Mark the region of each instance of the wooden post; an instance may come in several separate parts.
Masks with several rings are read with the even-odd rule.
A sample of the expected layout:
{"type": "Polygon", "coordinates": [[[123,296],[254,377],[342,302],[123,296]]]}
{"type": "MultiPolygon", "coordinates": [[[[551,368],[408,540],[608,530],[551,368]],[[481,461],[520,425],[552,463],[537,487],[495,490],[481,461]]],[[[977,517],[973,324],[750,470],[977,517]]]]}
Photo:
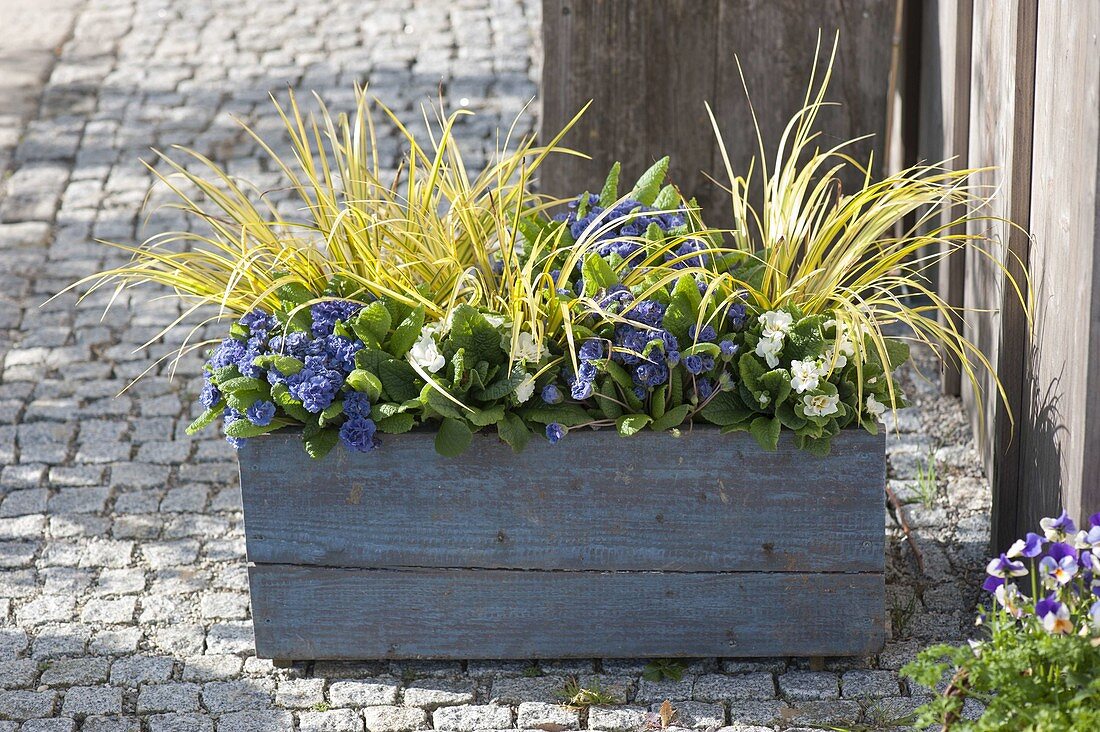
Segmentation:
{"type": "Polygon", "coordinates": [[[849,151],[864,161],[873,150],[876,163],[881,165],[894,0],[772,0],[766,3],[736,0],[543,0],[543,35],[545,51],[542,86],[542,126],[546,132],[556,131],[591,98],[594,104],[566,143],[593,156],[593,161],[562,157],[548,162],[543,169],[542,190],[565,197],[599,186],[613,161],[623,162],[623,179],[636,176],[663,154],[672,155],[671,179],[700,201],[712,226],[727,225],[728,198],[705,174],[725,179],[703,102],[711,102],[737,172],[747,174],[750,157],[759,157],[758,142],[736,62],[738,56],[757,115],[771,168],[776,146],[786,122],[802,105],[820,29],[823,50],[821,61],[827,60],[835,31],[840,30],[840,43],[829,98],[843,106],[822,112],[823,146],[868,133],[876,136],[849,151]]]}

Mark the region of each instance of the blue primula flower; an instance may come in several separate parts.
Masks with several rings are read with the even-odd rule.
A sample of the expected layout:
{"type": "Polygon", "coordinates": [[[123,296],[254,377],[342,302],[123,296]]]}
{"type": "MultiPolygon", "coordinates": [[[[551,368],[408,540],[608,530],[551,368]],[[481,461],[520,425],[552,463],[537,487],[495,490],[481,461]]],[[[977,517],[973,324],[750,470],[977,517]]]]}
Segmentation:
{"type": "Polygon", "coordinates": [[[217,403],[221,401],[222,397],[221,393],[217,387],[210,383],[206,383],[200,392],[199,397],[199,401],[202,406],[208,409],[214,407],[217,403]]]}
{"type": "Polygon", "coordinates": [[[344,300],[332,300],[314,304],[310,308],[312,319],[312,333],[315,338],[322,338],[332,334],[336,323],[348,320],[360,311],[362,307],[360,303],[344,300]]]}
{"type": "Polygon", "coordinates": [[[560,403],[563,399],[563,396],[559,388],[553,384],[548,384],[543,389],[541,393],[542,400],[547,404],[551,405],[560,403]]]}
{"type": "Polygon", "coordinates": [[[344,397],[343,406],[344,413],[349,417],[368,417],[371,412],[371,404],[366,394],[355,391],[347,393],[344,397]]]}
{"type": "Polygon", "coordinates": [[[340,440],[348,449],[360,452],[368,452],[376,447],[376,426],[373,420],[362,417],[353,417],[340,426],[339,435],[340,440]]]}
{"type": "Polygon", "coordinates": [[[561,440],[567,433],[567,428],[556,422],[547,425],[545,432],[547,437],[551,444],[555,444],[561,440]]]}
{"type": "Polygon", "coordinates": [[[250,422],[254,425],[262,427],[270,425],[275,414],[276,408],[273,402],[266,400],[258,400],[251,405],[246,411],[245,415],[250,422]]]}

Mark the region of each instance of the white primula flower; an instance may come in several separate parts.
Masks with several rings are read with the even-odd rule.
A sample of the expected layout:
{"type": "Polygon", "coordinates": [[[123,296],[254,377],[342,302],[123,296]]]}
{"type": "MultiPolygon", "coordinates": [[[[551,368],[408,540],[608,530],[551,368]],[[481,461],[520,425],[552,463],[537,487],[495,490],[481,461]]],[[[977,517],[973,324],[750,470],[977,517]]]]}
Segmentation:
{"type": "Polygon", "coordinates": [[[540,345],[531,333],[524,331],[519,334],[515,352],[515,357],[520,360],[531,362],[535,362],[539,361],[545,349],[540,349],[540,345]]]}
{"type": "Polygon", "coordinates": [[[793,322],[793,317],[788,313],[779,309],[778,311],[768,311],[759,316],[759,321],[763,326],[762,338],[770,338],[777,334],[781,336],[785,336],[793,322]]]}
{"type": "Polygon", "coordinates": [[[762,337],[758,342],[755,351],[756,355],[765,359],[769,367],[773,369],[777,367],[779,363],[778,355],[783,347],[783,337],[781,333],[777,333],[772,337],[762,337]]]}
{"type": "Polygon", "coordinates": [[[824,364],[829,368],[841,369],[847,365],[847,356],[842,353],[836,353],[832,347],[826,349],[822,359],[824,364]]]}
{"type": "Polygon", "coordinates": [[[506,319],[502,316],[485,313],[483,316],[490,325],[495,328],[500,328],[504,323],[506,319]]]}
{"type": "Polygon", "coordinates": [[[413,362],[431,373],[435,373],[442,369],[446,363],[445,358],[439,350],[430,330],[426,328],[421,331],[420,336],[409,351],[409,356],[413,362]]]}
{"type": "Polygon", "coordinates": [[[814,390],[818,387],[821,375],[821,368],[817,361],[805,360],[806,361],[792,360],[790,369],[792,377],[791,380],[791,386],[797,393],[801,393],[814,390]]]}
{"type": "Polygon", "coordinates": [[[839,395],[808,395],[803,396],[803,401],[804,411],[807,416],[828,416],[838,412],[839,395]]]}
{"type": "Polygon", "coordinates": [[[519,404],[525,403],[533,394],[535,386],[535,382],[534,377],[530,374],[526,374],[522,381],[517,385],[515,392],[516,399],[519,404]]]}
{"type": "Polygon", "coordinates": [[[876,400],[874,395],[868,395],[866,402],[866,409],[868,413],[878,421],[882,422],[886,421],[884,415],[887,409],[886,405],[876,400]]]}

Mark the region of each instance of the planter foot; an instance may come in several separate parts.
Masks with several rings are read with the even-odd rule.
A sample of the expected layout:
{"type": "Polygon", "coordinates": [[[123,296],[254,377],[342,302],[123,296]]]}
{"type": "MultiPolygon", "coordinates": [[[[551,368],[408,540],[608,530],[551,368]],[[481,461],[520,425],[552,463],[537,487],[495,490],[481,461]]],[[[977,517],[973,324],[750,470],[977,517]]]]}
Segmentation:
{"type": "Polygon", "coordinates": [[[819,672],[824,670],[825,664],[825,657],[809,657],[809,666],[811,671],[819,672]]]}
{"type": "Polygon", "coordinates": [[[275,668],[284,669],[289,668],[293,665],[294,661],[289,659],[272,659],[272,664],[275,668]]]}

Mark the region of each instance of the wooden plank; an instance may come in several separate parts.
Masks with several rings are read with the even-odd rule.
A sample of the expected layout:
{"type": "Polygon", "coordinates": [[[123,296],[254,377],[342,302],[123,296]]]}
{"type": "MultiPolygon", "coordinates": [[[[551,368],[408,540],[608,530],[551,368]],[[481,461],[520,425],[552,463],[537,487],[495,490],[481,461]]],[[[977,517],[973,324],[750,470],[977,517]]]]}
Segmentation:
{"type": "Polygon", "coordinates": [[[1034,152],[1032,159],[1031,231],[1034,239],[1030,257],[1036,295],[1034,338],[1029,350],[1031,418],[1021,433],[1022,471],[1018,530],[1035,527],[1040,517],[1055,514],[1063,505],[1080,521],[1100,507],[1100,400],[1096,373],[1100,358],[1100,295],[1098,291],[1100,226],[1100,3],[1062,3],[1039,4],[1035,77],[1034,152]]]}
{"type": "MultiPolygon", "coordinates": [[[[828,99],[842,106],[824,110],[819,117],[821,147],[829,147],[841,141],[868,134],[875,136],[850,148],[849,152],[865,164],[873,151],[876,175],[882,173],[892,35],[896,4],[893,0],[768,0],[722,0],[718,34],[721,41],[714,105],[735,171],[747,173],[750,159],[759,153],[752,117],[740,80],[735,53],[739,59],[763,135],[768,167],[774,167],[775,151],[787,120],[802,107],[819,31],[824,49],[817,60],[822,64],[828,60],[834,34],[839,30],[840,42],[828,99]]],[[[844,178],[846,193],[856,188],[858,176],[844,178]]],[[[716,152],[713,171],[724,170],[716,152]]],[[[753,176],[759,177],[759,164],[753,176]]]]}
{"type": "MultiPolygon", "coordinates": [[[[922,64],[926,70],[922,77],[921,102],[917,110],[920,117],[920,158],[928,162],[949,161],[948,166],[956,170],[967,167],[973,0],[931,0],[923,4],[924,20],[922,43],[922,64]]],[[[964,307],[965,257],[960,251],[939,262],[937,291],[947,304],[955,308],[964,307]]],[[[962,374],[957,364],[947,363],[942,373],[941,386],[943,393],[954,396],[961,395],[962,374]]],[[[964,207],[960,205],[948,208],[936,224],[944,225],[960,218],[966,213],[964,207]]],[[[964,326],[961,312],[957,311],[948,317],[960,333],[964,326]]]]}
{"type": "MultiPolygon", "coordinates": [[[[1035,4],[1027,0],[1001,3],[979,3],[974,5],[971,87],[969,158],[971,168],[990,166],[975,179],[992,198],[988,214],[1017,223],[1023,230],[995,221],[972,224],[971,232],[988,235],[1002,264],[1019,277],[1018,261],[1029,261],[1029,241],[1026,234],[1030,212],[1035,43],[1035,4]]],[[[968,253],[965,301],[969,310],[965,333],[990,358],[1007,394],[1008,405],[999,400],[991,377],[984,378],[981,409],[976,393],[964,382],[963,398],[972,408],[974,426],[993,488],[993,544],[1003,551],[1025,529],[1018,508],[1020,500],[1020,441],[1014,438],[1010,414],[1023,425],[1029,420],[1024,394],[1027,355],[1027,321],[999,267],[978,254],[968,253]]]]}
{"type": "Polygon", "coordinates": [[[673,180],[687,193],[697,196],[713,226],[727,225],[728,197],[701,172],[725,179],[703,103],[714,104],[738,172],[747,173],[749,159],[758,152],[756,138],[733,55],[740,53],[770,156],[789,117],[801,108],[819,29],[827,47],[836,28],[841,31],[841,48],[830,99],[843,103],[842,109],[823,113],[824,144],[873,132],[879,137],[854,148],[861,157],[876,149],[876,163],[881,163],[891,38],[881,30],[892,26],[894,0],[632,0],[543,0],[542,136],[555,133],[590,98],[594,102],[584,121],[566,141],[594,158],[591,162],[573,158],[551,159],[544,165],[540,182],[543,192],[566,197],[600,185],[608,167],[615,159],[624,163],[624,179],[631,179],[661,155],[671,154],[673,180]]]}
{"type": "Polygon", "coordinates": [[[381,448],[367,455],[337,449],[322,461],[312,462],[301,449],[298,433],[278,433],[250,440],[239,453],[249,560],[256,562],[355,567],[460,567],[593,570],[756,571],[883,571],[883,491],[885,475],[884,438],[851,429],[834,438],[832,455],[818,459],[798,450],[787,433],[776,452],[764,452],[747,433],[720,435],[716,428],[697,428],[679,438],[648,431],[625,440],[612,431],[576,432],[556,446],[537,439],[518,456],[493,435],[480,434],[469,451],[454,460],[437,455],[430,432],[385,437],[381,448]]]}
{"type": "Polygon", "coordinates": [[[592,156],[591,160],[574,157],[555,157],[544,163],[540,178],[541,191],[560,196],[575,196],[586,190],[598,190],[615,160],[623,163],[622,181],[631,182],[656,160],[666,154],[672,155],[671,177],[686,190],[705,192],[706,183],[699,171],[709,169],[714,150],[703,103],[713,95],[717,37],[718,3],[689,0],[633,0],[627,3],[604,0],[543,0],[542,128],[545,136],[555,133],[590,99],[593,106],[565,141],[568,145],[592,156]]]}
{"type": "Polygon", "coordinates": [[[363,570],[260,565],[249,568],[257,654],[262,657],[288,659],[444,658],[691,657],[740,656],[867,656],[881,649],[884,636],[884,575],[878,574],[662,573],[539,572],[500,570],[363,570]]]}

